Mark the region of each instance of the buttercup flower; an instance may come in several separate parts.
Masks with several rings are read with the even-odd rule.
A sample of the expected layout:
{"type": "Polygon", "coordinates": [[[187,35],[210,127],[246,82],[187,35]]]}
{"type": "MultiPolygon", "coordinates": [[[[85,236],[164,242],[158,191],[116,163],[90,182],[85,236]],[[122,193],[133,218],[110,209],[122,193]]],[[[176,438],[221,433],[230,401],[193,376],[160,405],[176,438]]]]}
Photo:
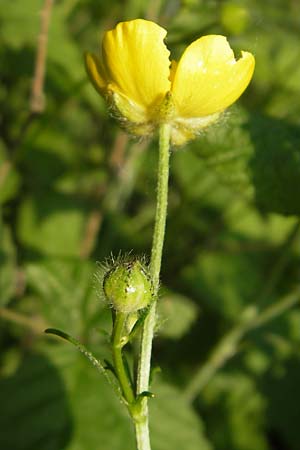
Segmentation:
{"type": "Polygon", "coordinates": [[[97,90],[110,104],[114,112],[128,131],[137,135],[145,135],[151,133],[161,122],[169,122],[171,126],[171,142],[175,145],[180,145],[193,138],[205,127],[216,121],[222,112],[239,98],[248,85],[253,75],[255,60],[251,53],[242,51],[240,59],[236,60],[233,52],[225,37],[220,35],[210,35],[201,37],[188,46],[178,62],[168,60],[170,53],[163,42],[167,32],[155,23],[140,19],[120,23],[112,30],[105,33],[103,41],[101,57],[88,53],[86,55],[86,67],[91,80],[97,90]]]}

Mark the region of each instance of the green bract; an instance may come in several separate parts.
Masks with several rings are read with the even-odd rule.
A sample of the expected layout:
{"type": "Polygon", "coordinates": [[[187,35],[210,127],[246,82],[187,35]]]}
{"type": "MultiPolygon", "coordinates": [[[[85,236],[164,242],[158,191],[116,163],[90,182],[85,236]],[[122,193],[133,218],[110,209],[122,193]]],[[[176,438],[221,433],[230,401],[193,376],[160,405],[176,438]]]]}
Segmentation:
{"type": "Polygon", "coordinates": [[[119,263],[108,272],[104,279],[103,286],[104,292],[108,302],[109,302],[116,311],[128,314],[133,313],[145,307],[150,303],[152,295],[152,285],[147,271],[143,265],[139,260],[128,262],[123,262],[119,263]]]}

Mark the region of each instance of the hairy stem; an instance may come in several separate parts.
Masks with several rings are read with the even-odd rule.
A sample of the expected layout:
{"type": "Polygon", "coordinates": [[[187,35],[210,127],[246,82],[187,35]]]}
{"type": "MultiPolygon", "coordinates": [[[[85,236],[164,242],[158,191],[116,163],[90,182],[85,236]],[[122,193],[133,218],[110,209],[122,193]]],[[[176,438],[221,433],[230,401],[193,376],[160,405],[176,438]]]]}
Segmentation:
{"type": "MultiPolygon", "coordinates": [[[[157,198],[155,222],[151,255],[150,270],[152,278],[154,293],[154,300],[151,306],[149,313],[144,322],[142,333],[139,360],[137,382],[137,395],[149,390],[149,382],[151,362],[152,343],[154,331],[156,314],[156,306],[159,284],[159,280],[165,231],[167,211],[168,193],[169,163],[170,129],[170,124],[162,124],[160,128],[159,139],[159,157],[157,187],[157,198]]],[[[142,399],[141,418],[141,422],[136,424],[137,442],[137,446],[138,450],[151,450],[149,436],[148,405],[147,396],[142,399]]]]}
{"type": "Polygon", "coordinates": [[[123,331],[125,324],[126,318],[127,318],[126,314],[118,312],[116,315],[113,332],[112,339],[112,349],[114,366],[124,397],[129,404],[133,404],[135,400],[134,392],[125,367],[123,358],[122,353],[122,348],[123,346],[122,341],[123,331]]]}

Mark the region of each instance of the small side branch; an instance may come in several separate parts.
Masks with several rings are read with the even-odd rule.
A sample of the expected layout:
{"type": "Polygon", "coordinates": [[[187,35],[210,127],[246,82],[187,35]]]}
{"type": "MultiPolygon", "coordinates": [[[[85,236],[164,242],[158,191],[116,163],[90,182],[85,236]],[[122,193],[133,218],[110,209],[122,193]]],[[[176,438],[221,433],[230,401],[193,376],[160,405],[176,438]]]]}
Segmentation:
{"type": "Polygon", "coordinates": [[[53,4],[53,0],[45,0],[43,8],[41,12],[41,16],[40,31],[38,38],[38,43],[36,57],[34,74],[33,78],[31,95],[30,104],[30,112],[39,114],[44,111],[45,106],[44,85],[46,62],[47,50],[48,36],[51,14],[53,4]]]}
{"type": "Polygon", "coordinates": [[[195,374],[191,379],[185,390],[184,395],[185,399],[189,402],[193,401],[218,371],[225,365],[228,360],[238,353],[241,342],[247,333],[252,330],[263,326],[278,317],[298,303],[300,299],[300,289],[296,288],[293,292],[277,301],[277,302],[264,310],[256,313],[252,317],[252,314],[234,327],[222,338],[213,351],[207,361],[196,370],[195,374]]]}

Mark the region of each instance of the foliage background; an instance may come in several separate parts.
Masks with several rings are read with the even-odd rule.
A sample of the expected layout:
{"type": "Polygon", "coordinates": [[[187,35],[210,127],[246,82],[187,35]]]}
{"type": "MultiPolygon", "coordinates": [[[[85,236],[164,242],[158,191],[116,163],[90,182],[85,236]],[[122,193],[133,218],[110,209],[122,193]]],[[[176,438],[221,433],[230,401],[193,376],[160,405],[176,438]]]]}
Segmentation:
{"type": "Polygon", "coordinates": [[[99,300],[94,280],[96,262],[122,250],[149,254],[154,214],[157,141],[135,141],[126,136],[109,116],[103,101],[88,83],[84,70],[82,55],[85,49],[97,51],[102,33],[121,20],[139,17],[155,20],[168,29],[167,46],[178,56],[186,45],[202,34],[220,33],[228,35],[232,48],[250,50],[255,54],[257,65],[253,82],[240,101],[226,113],[220,124],[208,130],[196,141],[172,154],[168,225],[163,265],[159,325],[154,350],[154,364],[162,369],[153,383],[152,418],[153,450],[185,449],[190,450],[300,450],[300,312],[298,304],[299,272],[300,99],[299,95],[300,55],[299,0],[261,1],[147,0],[67,0],[55,2],[50,25],[45,85],[45,107],[41,114],[32,114],[29,102],[43,0],[0,0],[0,101],[1,105],[0,176],[0,311],[1,381],[0,447],[4,450],[133,450],[133,437],[127,417],[102,379],[74,349],[41,333],[48,326],[60,328],[78,337],[98,355],[109,357],[105,330],[110,330],[110,314],[99,300]],[[283,308],[273,319],[239,337],[227,354],[222,347],[220,369],[205,382],[189,390],[199,367],[212,368],[215,360],[209,357],[224,335],[239,328],[250,315],[278,304],[283,308]]]}

